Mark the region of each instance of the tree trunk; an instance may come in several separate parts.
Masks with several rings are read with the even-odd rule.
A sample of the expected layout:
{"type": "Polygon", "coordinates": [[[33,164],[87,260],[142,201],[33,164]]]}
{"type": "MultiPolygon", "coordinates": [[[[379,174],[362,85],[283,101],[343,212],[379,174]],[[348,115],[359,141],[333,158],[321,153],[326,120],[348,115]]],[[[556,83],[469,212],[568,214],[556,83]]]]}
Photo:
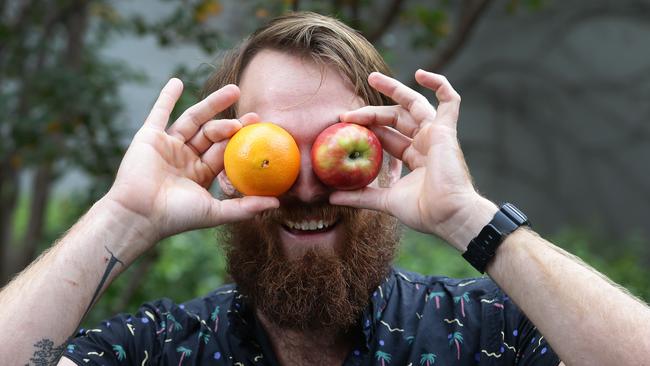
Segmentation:
{"type": "Polygon", "coordinates": [[[18,175],[16,171],[12,165],[9,157],[0,162],[0,286],[4,286],[9,280],[13,273],[9,268],[12,262],[13,254],[12,250],[14,222],[14,214],[20,191],[18,175]]]}
{"type": "Polygon", "coordinates": [[[50,193],[52,178],[52,170],[51,163],[46,162],[38,168],[34,177],[32,187],[30,208],[29,210],[30,216],[20,255],[14,262],[18,267],[14,269],[17,271],[27,266],[37,255],[38,247],[42,240],[45,227],[45,220],[50,193]]]}
{"type": "MultiPolygon", "coordinates": [[[[32,187],[28,224],[19,253],[16,257],[8,256],[11,260],[11,264],[8,269],[9,274],[15,273],[25,267],[37,256],[38,246],[43,238],[46,210],[50,195],[50,191],[53,180],[53,162],[56,158],[46,156],[37,168],[32,187]]],[[[53,28],[57,21],[64,20],[68,36],[64,57],[66,67],[75,70],[79,70],[82,64],[82,59],[87,18],[87,5],[82,1],[77,1],[76,3],[64,8],[53,10],[46,22],[41,42],[45,42],[54,37],[53,28]]],[[[21,97],[18,104],[17,115],[26,115],[31,107],[30,91],[31,87],[29,77],[23,81],[21,97]]],[[[36,73],[45,66],[46,60],[50,53],[46,47],[42,47],[38,52],[35,67],[32,73],[36,73]]],[[[57,145],[62,142],[58,136],[53,136],[49,143],[57,145]]],[[[63,121],[73,116],[59,116],[63,121]]]]}

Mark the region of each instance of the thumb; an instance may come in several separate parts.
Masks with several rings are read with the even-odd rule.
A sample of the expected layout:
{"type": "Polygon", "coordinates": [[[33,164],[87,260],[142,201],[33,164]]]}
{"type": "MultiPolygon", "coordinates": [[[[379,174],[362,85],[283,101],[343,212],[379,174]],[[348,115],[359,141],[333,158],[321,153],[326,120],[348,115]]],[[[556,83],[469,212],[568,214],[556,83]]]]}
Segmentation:
{"type": "Polygon", "coordinates": [[[259,213],[269,209],[274,209],[279,207],[279,201],[276,197],[246,196],[247,197],[220,200],[214,199],[211,215],[211,218],[217,225],[239,221],[252,218],[259,213]]]}
{"type": "Polygon", "coordinates": [[[386,199],[388,190],[387,188],[382,188],[366,187],[362,189],[351,191],[338,191],[334,192],[330,195],[329,202],[334,205],[348,206],[358,208],[370,209],[384,212],[388,212],[388,208],[386,203],[386,199]]]}

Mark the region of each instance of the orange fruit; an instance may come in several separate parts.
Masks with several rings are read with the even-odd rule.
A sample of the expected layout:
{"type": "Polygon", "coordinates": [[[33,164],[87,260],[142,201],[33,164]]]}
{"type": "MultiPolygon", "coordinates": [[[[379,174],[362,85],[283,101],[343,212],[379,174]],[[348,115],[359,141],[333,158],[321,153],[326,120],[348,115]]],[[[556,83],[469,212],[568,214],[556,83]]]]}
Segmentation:
{"type": "Polygon", "coordinates": [[[224,156],[224,166],[226,174],[233,186],[244,195],[271,196],[278,196],[288,191],[298,177],[300,166],[300,154],[298,146],[292,136],[285,130],[279,126],[272,123],[265,122],[252,124],[244,127],[232,136],[225,149],[224,156]]]}

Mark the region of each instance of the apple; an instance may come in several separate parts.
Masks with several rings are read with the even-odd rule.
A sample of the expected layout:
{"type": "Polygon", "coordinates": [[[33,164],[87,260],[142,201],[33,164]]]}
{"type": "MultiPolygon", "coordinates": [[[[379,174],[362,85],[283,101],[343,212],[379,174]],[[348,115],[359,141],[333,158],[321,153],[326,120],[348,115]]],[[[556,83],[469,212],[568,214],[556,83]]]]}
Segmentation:
{"type": "Polygon", "coordinates": [[[321,182],[338,190],[355,190],[366,186],[376,178],[382,166],[382,146],[376,135],[369,129],[361,125],[350,123],[336,123],[323,130],[316,138],[311,149],[312,168],[321,182]]]}

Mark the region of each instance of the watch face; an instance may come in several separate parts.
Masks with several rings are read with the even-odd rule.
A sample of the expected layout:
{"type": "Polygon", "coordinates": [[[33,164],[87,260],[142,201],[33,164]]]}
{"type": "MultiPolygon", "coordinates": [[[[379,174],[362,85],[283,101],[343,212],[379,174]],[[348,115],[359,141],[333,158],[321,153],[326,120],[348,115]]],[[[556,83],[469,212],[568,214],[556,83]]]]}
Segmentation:
{"type": "Polygon", "coordinates": [[[519,226],[529,224],[527,216],[521,211],[511,203],[506,203],[501,206],[501,211],[505,214],[519,226]]]}

